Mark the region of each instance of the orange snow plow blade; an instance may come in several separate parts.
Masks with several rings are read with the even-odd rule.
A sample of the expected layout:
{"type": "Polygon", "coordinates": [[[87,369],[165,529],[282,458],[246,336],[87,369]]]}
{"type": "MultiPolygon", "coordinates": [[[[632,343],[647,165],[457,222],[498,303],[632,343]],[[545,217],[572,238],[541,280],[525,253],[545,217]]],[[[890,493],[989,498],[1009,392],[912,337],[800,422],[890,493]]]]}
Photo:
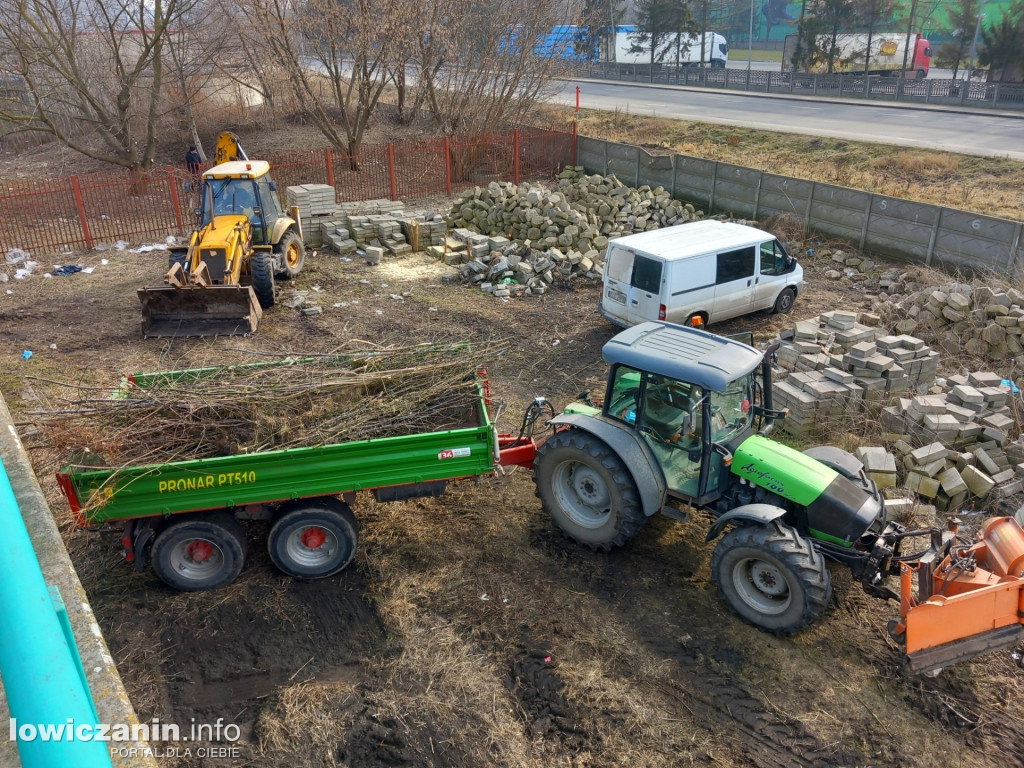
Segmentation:
{"type": "Polygon", "coordinates": [[[907,667],[914,672],[933,672],[951,664],[1012,645],[1024,637],[1024,529],[1012,517],[989,519],[978,542],[967,546],[951,538],[946,554],[937,565],[926,557],[916,569],[904,564],[902,572],[902,620],[894,626],[896,635],[905,641],[907,667]],[[912,573],[917,570],[919,591],[917,598],[912,595],[912,573]]]}

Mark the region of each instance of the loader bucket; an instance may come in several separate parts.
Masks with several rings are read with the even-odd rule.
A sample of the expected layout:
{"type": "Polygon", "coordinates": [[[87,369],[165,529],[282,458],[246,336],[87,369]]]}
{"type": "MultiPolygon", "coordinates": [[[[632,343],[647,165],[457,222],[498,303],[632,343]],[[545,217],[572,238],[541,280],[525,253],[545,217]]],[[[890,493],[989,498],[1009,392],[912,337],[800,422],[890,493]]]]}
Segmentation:
{"type": "Polygon", "coordinates": [[[247,285],[188,286],[178,287],[168,285],[139,289],[138,293],[142,306],[142,329],[144,338],[159,337],[180,337],[245,335],[256,331],[262,312],[254,291],[247,285]]]}

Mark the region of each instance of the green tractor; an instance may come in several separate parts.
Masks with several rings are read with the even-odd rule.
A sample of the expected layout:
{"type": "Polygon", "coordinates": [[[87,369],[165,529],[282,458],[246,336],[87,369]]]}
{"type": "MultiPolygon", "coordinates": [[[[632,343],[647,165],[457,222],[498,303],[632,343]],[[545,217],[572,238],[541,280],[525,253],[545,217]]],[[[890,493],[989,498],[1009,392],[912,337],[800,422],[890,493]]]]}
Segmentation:
{"type": "Polygon", "coordinates": [[[592,402],[587,393],[549,422],[555,431],[539,446],[534,466],[538,497],[557,525],[571,538],[594,549],[607,550],[630,541],[656,512],[684,520],[682,505],[702,508],[714,517],[706,541],[719,539],[711,560],[712,575],[724,600],[746,621],[772,632],[791,633],[816,621],[826,610],[832,590],[826,558],[847,564],[871,595],[899,599],[884,583],[888,575],[899,575],[901,558],[898,547],[906,537],[923,535],[886,522],[883,497],[856,457],[835,447],[820,447],[801,452],[766,438],[774,420],[785,415],[772,409],[770,355],[741,342],[687,327],[649,321],[621,332],[605,345],[602,356],[611,365],[604,401],[592,402]]]}

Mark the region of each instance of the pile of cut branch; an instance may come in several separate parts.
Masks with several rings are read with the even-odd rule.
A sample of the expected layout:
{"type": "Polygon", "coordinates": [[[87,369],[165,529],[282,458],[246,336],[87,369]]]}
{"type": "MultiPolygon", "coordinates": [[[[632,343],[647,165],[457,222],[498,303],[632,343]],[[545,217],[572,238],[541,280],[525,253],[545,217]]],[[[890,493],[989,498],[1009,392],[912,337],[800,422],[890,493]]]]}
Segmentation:
{"type": "Polygon", "coordinates": [[[329,444],[353,440],[412,434],[478,425],[477,368],[500,351],[499,345],[425,344],[382,348],[356,342],[349,351],[325,356],[139,376],[136,384],[126,383],[114,398],[108,390],[61,383],[61,393],[46,410],[34,413],[59,451],[92,456],[82,462],[112,468],[329,444]]]}

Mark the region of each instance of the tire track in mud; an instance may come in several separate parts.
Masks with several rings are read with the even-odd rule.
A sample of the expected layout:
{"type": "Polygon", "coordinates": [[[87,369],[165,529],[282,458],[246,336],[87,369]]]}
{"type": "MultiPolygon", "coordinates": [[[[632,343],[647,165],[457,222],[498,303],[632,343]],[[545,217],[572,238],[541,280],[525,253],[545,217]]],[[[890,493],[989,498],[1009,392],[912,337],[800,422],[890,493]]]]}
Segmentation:
{"type": "Polygon", "coordinates": [[[833,768],[844,763],[833,745],[827,745],[798,720],[782,716],[767,706],[744,686],[717,669],[700,660],[699,649],[651,640],[652,650],[677,664],[678,672],[671,681],[653,681],[652,685],[669,701],[674,702],[717,737],[724,738],[729,747],[739,753],[745,764],[761,768],[833,768]]]}

